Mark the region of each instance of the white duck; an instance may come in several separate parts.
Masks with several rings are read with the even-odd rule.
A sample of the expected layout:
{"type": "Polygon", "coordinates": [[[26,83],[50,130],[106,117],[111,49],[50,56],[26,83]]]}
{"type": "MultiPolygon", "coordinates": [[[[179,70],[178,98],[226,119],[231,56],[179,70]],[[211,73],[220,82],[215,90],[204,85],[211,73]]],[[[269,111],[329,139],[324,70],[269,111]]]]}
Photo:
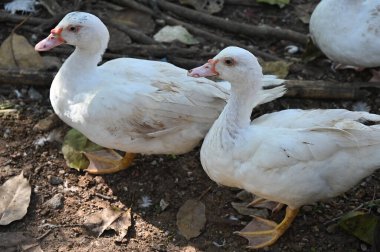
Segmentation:
{"type": "Polygon", "coordinates": [[[309,204],[319,200],[341,194],[380,167],[380,125],[366,126],[363,121],[380,122],[380,115],[363,112],[353,112],[342,109],[314,110],[295,110],[291,109],[262,116],[250,122],[251,110],[257,105],[258,92],[261,88],[262,70],[256,58],[248,51],[235,47],[228,47],[203,66],[189,71],[189,76],[200,77],[217,75],[231,83],[231,94],[226,106],[206,136],[201,149],[201,161],[204,169],[211,179],[220,184],[228,186],[242,188],[263,198],[287,204],[286,215],[280,224],[256,217],[254,221],[260,229],[251,224],[238,233],[249,239],[251,248],[260,248],[271,245],[283,234],[290,225],[302,205],[309,204]]]}
{"type": "Polygon", "coordinates": [[[315,9],[312,14],[309,28],[313,40],[323,53],[332,60],[343,65],[353,66],[358,69],[374,67],[380,66],[380,0],[322,0],[315,9]]]}
{"type": "MultiPolygon", "coordinates": [[[[35,46],[36,51],[46,51],[65,43],[76,46],[75,50],[65,62],[55,77],[51,86],[50,99],[55,113],[66,123],[81,132],[92,141],[102,146],[127,152],[125,159],[113,161],[107,158],[107,154],[92,158],[105,164],[111,163],[111,167],[104,169],[94,167],[88,171],[94,173],[112,173],[127,167],[133,159],[134,153],[155,154],[180,154],[192,150],[204,136],[222,110],[229,95],[228,91],[214,82],[205,78],[197,80],[187,76],[185,70],[168,63],[128,58],[115,59],[98,66],[109,40],[109,33],[106,27],[99,18],[91,14],[82,12],[73,12],[66,15],[56,27],[52,30],[50,35],[35,46]],[[203,83],[200,88],[195,84],[203,83]]],[[[260,97],[262,103],[272,100],[283,95],[285,89],[281,86],[270,90],[262,91],[260,97]]],[[[263,80],[270,84],[279,84],[284,81],[268,76],[263,80]]]]}

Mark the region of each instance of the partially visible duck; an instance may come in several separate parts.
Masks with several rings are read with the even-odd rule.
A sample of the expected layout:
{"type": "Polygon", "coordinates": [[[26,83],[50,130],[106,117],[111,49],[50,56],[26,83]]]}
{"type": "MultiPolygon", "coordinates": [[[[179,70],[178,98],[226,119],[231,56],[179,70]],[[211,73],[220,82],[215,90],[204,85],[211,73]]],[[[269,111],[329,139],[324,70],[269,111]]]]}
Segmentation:
{"type": "MultiPolygon", "coordinates": [[[[322,0],[315,9],[312,14],[310,21],[310,33],[314,42],[326,56],[340,65],[352,66],[359,70],[365,68],[380,67],[380,0],[322,0]]],[[[374,77],[373,81],[380,81],[380,73],[373,71],[374,77]]]]}
{"type": "Polygon", "coordinates": [[[255,56],[243,49],[235,47],[228,47],[203,66],[190,70],[188,74],[195,77],[217,76],[231,83],[231,94],[226,106],[205,137],[200,154],[203,168],[210,178],[219,184],[241,188],[262,198],[282,203],[287,205],[286,214],[283,220],[278,224],[272,221],[256,217],[252,223],[238,233],[250,240],[249,247],[260,248],[272,245],[289,227],[296,216],[299,208],[303,205],[341,194],[380,167],[380,124],[380,115],[363,112],[352,112],[344,109],[310,110],[297,110],[291,109],[262,116],[252,121],[250,119],[252,109],[257,105],[262,83],[262,70],[255,56]],[[366,121],[376,125],[367,126],[366,121]]]}
{"type": "MultiPolygon", "coordinates": [[[[36,51],[46,51],[62,44],[69,44],[75,46],[75,50],[64,63],[53,80],[50,91],[50,98],[54,111],[65,123],[78,130],[95,143],[108,148],[126,151],[126,156],[121,160],[108,159],[108,153],[96,157],[92,156],[97,162],[105,164],[106,168],[94,167],[88,171],[94,173],[112,173],[127,167],[133,160],[134,153],[155,154],[181,154],[192,150],[204,136],[223,108],[229,95],[229,91],[212,81],[204,78],[196,80],[186,75],[186,70],[177,67],[169,63],[129,58],[121,58],[109,61],[99,66],[100,61],[109,41],[109,33],[106,27],[99,18],[89,13],[81,12],[73,12],[66,15],[52,31],[50,35],[35,46],[36,51]],[[204,84],[199,88],[198,83],[204,84]]],[[[267,102],[283,95],[285,90],[283,86],[265,91],[260,90],[260,103],[267,102]]],[[[269,76],[263,79],[269,84],[279,84],[283,81],[269,76]]]]}

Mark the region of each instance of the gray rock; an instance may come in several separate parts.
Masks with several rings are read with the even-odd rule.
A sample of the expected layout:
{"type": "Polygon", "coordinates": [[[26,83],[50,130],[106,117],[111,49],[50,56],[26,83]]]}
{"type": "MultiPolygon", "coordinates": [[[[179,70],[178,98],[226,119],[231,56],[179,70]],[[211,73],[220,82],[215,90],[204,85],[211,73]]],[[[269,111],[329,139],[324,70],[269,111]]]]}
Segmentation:
{"type": "Polygon", "coordinates": [[[50,181],[49,181],[51,185],[56,185],[63,184],[63,179],[59,177],[53,176],[51,176],[50,179],[50,181]]]}
{"type": "Polygon", "coordinates": [[[57,194],[56,194],[49,200],[44,203],[44,205],[52,209],[58,209],[63,207],[63,202],[64,198],[63,194],[59,193],[57,194]]]}

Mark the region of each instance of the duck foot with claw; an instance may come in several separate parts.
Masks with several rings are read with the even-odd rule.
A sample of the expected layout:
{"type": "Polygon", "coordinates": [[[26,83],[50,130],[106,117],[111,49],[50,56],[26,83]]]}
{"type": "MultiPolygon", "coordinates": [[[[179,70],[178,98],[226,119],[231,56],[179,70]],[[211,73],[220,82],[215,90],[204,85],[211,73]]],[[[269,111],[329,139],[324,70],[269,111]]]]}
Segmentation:
{"type": "Polygon", "coordinates": [[[90,163],[86,171],[91,174],[109,174],[118,172],[127,168],[130,166],[134,159],[135,155],[134,153],[127,153],[123,156],[113,150],[109,149],[106,149],[97,151],[94,152],[84,153],[87,158],[89,159],[90,163]]]}
{"type": "Polygon", "coordinates": [[[245,238],[249,241],[248,247],[256,249],[266,247],[274,244],[285,232],[288,229],[298,213],[299,209],[292,209],[288,207],[286,209],[286,214],[280,225],[275,222],[255,216],[253,220],[241,231],[235,233],[245,238]]]}

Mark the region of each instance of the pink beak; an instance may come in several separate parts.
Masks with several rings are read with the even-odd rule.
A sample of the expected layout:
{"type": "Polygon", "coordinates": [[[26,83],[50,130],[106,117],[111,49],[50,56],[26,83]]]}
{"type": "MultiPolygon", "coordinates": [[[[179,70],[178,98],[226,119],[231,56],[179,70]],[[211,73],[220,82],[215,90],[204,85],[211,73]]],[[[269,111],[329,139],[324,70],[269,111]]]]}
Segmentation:
{"type": "Polygon", "coordinates": [[[58,28],[60,29],[53,29],[48,37],[36,44],[35,49],[37,51],[47,51],[51,49],[64,43],[65,43],[65,41],[61,36],[62,28],[58,28]]]}
{"type": "Polygon", "coordinates": [[[219,75],[220,74],[216,71],[215,66],[218,61],[219,60],[212,60],[212,59],[208,61],[208,62],[201,66],[190,70],[188,70],[188,74],[186,75],[197,78],[202,77],[206,77],[219,75]]]}

